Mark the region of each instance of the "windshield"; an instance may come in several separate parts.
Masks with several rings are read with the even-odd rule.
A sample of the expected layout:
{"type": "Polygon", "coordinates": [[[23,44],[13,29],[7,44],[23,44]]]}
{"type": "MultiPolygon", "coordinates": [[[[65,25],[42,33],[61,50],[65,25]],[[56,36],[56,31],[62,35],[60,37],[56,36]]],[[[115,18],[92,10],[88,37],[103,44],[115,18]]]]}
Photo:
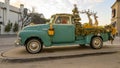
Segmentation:
{"type": "Polygon", "coordinates": [[[50,23],[52,23],[54,19],[54,16],[52,16],[50,20],[50,23]]]}

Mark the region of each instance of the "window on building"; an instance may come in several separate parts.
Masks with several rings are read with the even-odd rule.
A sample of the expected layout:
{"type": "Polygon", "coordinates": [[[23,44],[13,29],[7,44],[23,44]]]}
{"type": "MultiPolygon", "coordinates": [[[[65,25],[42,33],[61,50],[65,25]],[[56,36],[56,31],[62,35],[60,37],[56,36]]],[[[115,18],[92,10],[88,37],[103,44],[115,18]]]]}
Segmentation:
{"type": "Polygon", "coordinates": [[[3,23],[1,22],[0,22],[1,25],[3,23]]]}
{"type": "Polygon", "coordinates": [[[112,12],[112,18],[116,17],[116,9],[113,9],[112,12]]]}

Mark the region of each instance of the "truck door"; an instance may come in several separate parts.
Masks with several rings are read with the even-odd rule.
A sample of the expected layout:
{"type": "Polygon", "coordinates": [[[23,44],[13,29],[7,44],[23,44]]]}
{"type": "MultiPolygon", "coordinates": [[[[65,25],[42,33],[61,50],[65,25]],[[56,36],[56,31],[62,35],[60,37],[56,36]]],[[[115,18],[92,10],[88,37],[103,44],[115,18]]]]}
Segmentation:
{"type": "Polygon", "coordinates": [[[73,24],[69,24],[70,22],[70,17],[60,16],[58,17],[57,18],[54,25],[53,26],[55,31],[55,35],[53,37],[52,42],[55,43],[65,43],[74,42],[75,40],[75,26],[73,24]]]}

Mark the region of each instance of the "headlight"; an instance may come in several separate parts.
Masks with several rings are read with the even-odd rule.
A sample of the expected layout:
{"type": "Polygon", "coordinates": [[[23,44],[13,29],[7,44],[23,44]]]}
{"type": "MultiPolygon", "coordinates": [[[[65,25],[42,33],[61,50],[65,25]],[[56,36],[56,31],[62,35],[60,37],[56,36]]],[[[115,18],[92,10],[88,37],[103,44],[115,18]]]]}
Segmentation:
{"type": "Polygon", "coordinates": [[[16,46],[20,45],[21,38],[19,38],[21,37],[17,38],[16,42],[15,40],[15,44],[16,46]]]}

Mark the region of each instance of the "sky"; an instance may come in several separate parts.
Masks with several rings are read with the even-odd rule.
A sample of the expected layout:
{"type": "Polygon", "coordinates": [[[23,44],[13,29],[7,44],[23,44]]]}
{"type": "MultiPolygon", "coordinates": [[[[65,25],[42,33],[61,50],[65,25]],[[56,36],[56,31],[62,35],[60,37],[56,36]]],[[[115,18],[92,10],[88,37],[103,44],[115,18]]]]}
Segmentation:
{"type": "MultiPolygon", "coordinates": [[[[99,25],[103,25],[110,24],[111,22],[111,7],[114,3],[116,0],[10,0],[10,4],[17,7],[20,7],[20,4],[24,4],[25,8],[27,8],[31,10],[32,10],[32,6],[33,7],[35,8],[35,12],[42,13],[44,14],[45,18],[50,18],[51,16],[52,15],[58,13],[72,13],[72,9],[75,7],[72,5],[77,4],[77,6],[79,10],[79,11],[86,10],[90,9],[92,13],[93,12],[97,12],[98,19],[99,23],[99,25]]],[[[83,23],[87,23],[88,21],[87,15],[84,14],[80,14],[81,20],[82,18],[81,22],[83,23]]],[[[91,18],[93,19],[93,23],[94,23],[94,19],[92,15],[91,18]]],[[[2,2],[4,2],[4,0],[0,0],[2,2]]]]}

